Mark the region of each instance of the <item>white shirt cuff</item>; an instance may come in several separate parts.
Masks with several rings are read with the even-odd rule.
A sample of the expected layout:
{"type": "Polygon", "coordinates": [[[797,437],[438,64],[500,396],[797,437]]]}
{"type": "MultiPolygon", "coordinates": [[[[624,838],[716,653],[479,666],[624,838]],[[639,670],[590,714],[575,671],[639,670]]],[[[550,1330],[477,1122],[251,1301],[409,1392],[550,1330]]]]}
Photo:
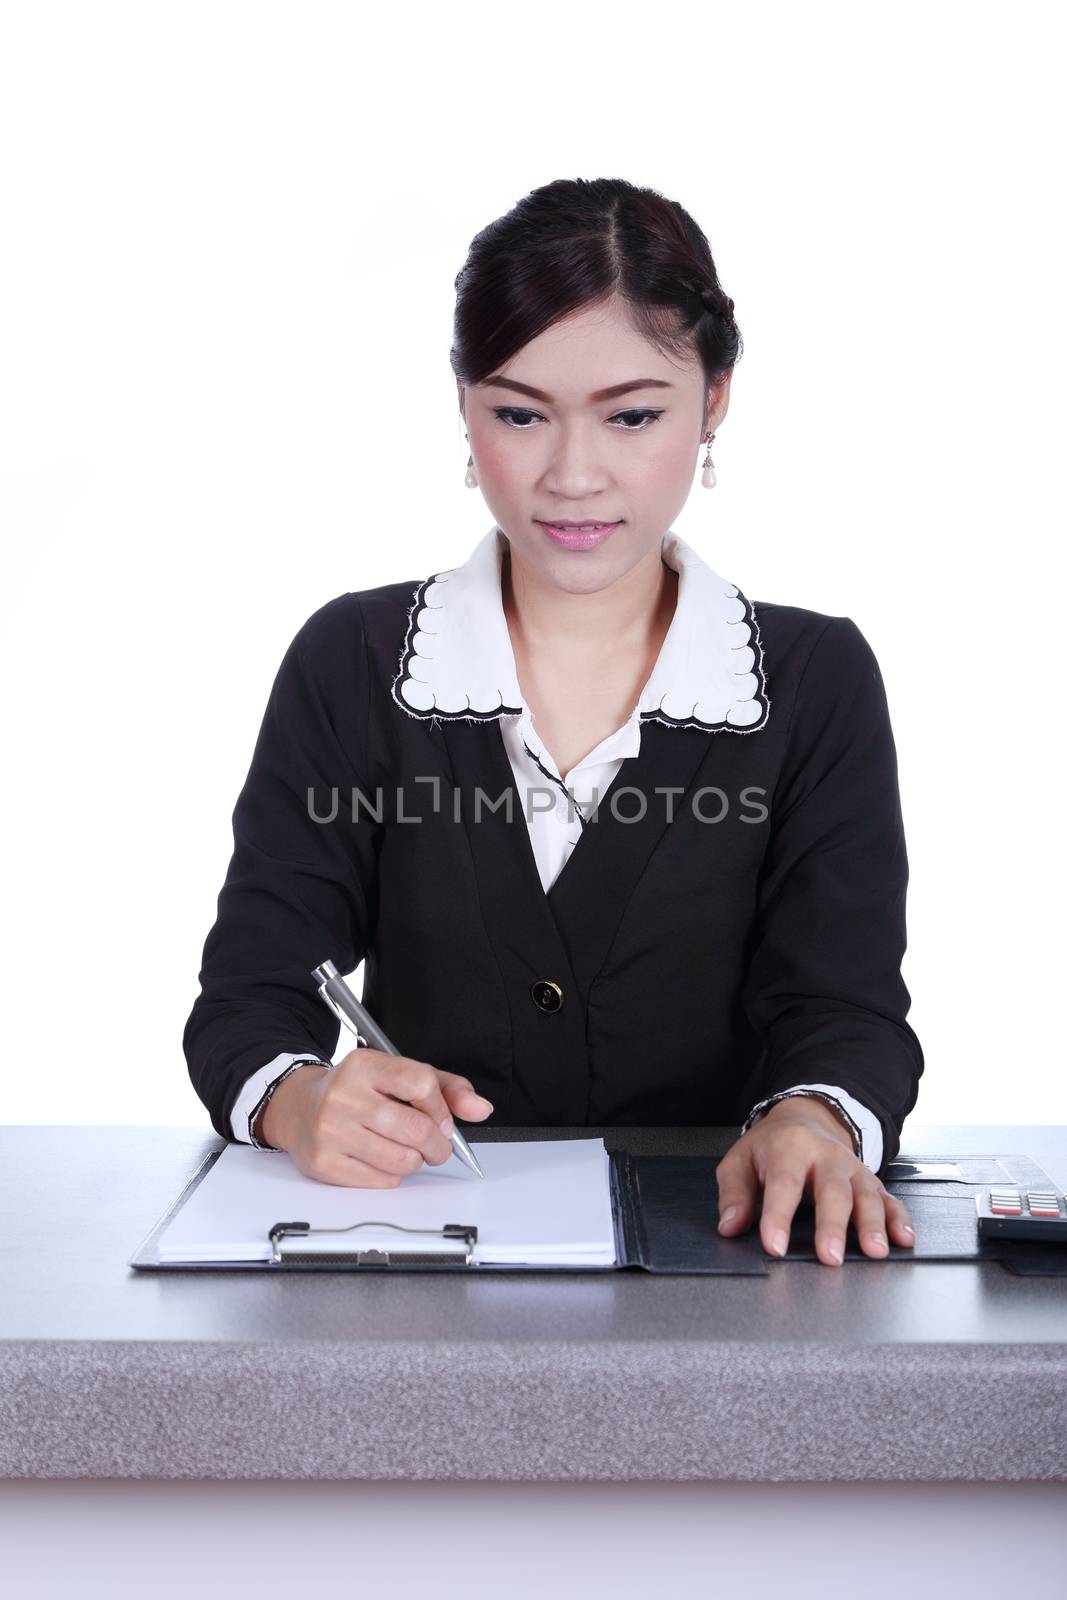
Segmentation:
{"type": "Polygon", "coordinates": [[[252,1116],[267,1090],[272,1084],[288,1073],[290,1068],[301,1063],[317,1063],[328,1067],[332,1064],[311,1053],[283,1052],[248,1078],[240,1091],[231,1114],[231,1126],[235,1140],[262,1148],[252,1136],[251,1127],[252,1116]]]}

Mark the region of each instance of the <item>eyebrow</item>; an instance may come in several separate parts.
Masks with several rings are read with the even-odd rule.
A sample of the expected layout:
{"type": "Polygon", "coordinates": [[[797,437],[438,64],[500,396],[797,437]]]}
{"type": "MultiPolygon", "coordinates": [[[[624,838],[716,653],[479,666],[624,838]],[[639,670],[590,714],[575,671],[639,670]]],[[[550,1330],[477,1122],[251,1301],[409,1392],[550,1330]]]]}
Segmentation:
{"type": "MultiPolygon", "coordinates": [[[[643,378],[615,385],[596,391],[589,396],[590,403],[612,399],[633,391],[654,388],[674,388],[668,381],[651,378],[643,378]]],[[[515,380],[501,377],[493,377],[483,381],[480,387],[492,387],[513,390],[519,393],[539,400],[545,403],[552,403],[550,395],[534,387],[515,380]]]]}

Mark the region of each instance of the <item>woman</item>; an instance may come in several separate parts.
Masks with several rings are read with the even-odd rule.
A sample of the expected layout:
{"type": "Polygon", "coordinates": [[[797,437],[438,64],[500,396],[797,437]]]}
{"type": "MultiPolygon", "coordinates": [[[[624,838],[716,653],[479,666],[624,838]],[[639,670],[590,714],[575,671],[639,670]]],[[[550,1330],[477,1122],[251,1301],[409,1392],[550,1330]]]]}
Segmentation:
{"type": "Polygon", "coordinates": [[[902,977],[907,869],[892,735],[878,663],[851,619],[748,600],[671,531],[705,442],[704,484],[715,484],[709,446],[725,416],[740,337],[703,233],[680,205],[620,180],[558,181],[533,192],[475,238],[459,278],[452,363],[470,450],[467,484],[479,487],[496,520],[465,563],[426,578],[340,595],[307,619],[283,657],[233,820],[235,845],[183,1040],[191,1077],[220,1135],[287,1150],[303,1173],[332,1184],[390,1188],[422,1164],[448,1160],[451,1118],[513,1126],[742,1125],[717,1170],[721,1232],[736,1235],[751,1226],[762,1186],[761,1242],[783,1255],[797,1203],[814,1199],[818,1260],[839,1265],[850,1219],[867,1255],[915,1242],[906,1210],[875,1175],[893,1156],[924,1065],[902,977]],[[364,1004],[406,1056],[355,1049],[331,1069],[340,1026],[318,996],[310,971],[328,958],[347,974],[365,958],[364,1004]]]}

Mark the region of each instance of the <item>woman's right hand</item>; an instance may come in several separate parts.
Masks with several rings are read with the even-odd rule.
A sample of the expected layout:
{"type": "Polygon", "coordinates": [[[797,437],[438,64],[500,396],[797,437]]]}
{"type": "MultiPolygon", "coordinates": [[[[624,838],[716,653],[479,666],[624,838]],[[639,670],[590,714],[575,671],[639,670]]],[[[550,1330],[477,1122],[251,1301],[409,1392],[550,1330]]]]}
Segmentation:
{"type": "Polygon", "coordinates": [[[481,1120],[493,1111],[492,1103],[476,1093],[469,1079],[413,1059],[359,1046],[329,1070],[309,1063],[297,1067],[275,1090],[261,1118],[258,1139],[272,1147],[287,1151],[302,1174],[328,1184],[364,1188],[393,1188],[424,1163],[441,1166],[453,1153],[450,1140],[453,1111],[466,1121],[481,1120]]]}

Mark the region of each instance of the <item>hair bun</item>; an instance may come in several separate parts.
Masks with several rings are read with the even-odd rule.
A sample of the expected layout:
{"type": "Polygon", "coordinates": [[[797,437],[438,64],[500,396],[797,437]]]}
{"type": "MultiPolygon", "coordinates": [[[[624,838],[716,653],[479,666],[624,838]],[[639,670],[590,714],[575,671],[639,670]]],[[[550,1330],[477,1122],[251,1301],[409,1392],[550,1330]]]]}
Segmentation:
{"type": "Polygon", "coordinates": [[[720,291],[707,286],[701,286],[697,291],[706,311],[713,314],[727,316],[732,313],[733,301],[728,299],[726,307],[721,303],[720,291]]]}

